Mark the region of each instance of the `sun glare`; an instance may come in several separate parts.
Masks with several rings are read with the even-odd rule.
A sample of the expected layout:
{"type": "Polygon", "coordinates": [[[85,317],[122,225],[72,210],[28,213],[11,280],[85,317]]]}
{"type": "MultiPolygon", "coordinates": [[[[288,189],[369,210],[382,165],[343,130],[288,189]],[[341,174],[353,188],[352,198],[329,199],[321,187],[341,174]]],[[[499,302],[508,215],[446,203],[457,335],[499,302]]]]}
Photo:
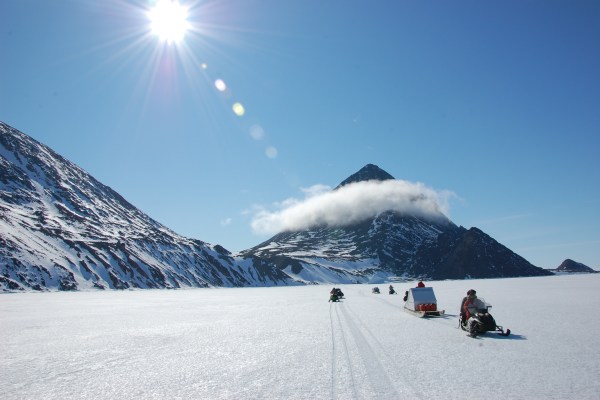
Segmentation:
{"type": "Polygon", "coordinates": [[[151,28],[153,33],[157,35],[160,39],[169,43],[179,43],[183,38],[186,32],[189,28],[189,24],[187,20],[188,15],[187,8],[181,5],[175,0],[159,0],[155,7],[148,12],[148,16],[151,22],[151,28]]]}

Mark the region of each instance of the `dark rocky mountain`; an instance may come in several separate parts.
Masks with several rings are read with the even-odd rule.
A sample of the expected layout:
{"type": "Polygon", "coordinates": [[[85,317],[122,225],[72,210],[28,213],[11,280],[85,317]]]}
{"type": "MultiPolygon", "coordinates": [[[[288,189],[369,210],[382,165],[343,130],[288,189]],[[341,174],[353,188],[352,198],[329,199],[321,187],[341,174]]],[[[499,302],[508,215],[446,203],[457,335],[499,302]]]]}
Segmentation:
{"type": "Polygon", "coordinates": [[[555,271],[560,273],[561,272],[566,273],[564,272],[571,273],[597,273],[597,271],[589,267],[582,263],[580,263],[570,259],[565,259],[555,271]]]}
{"type": "MultiPolygon", "coordinates": [[[[532,265],[476,228],[466,229],[456,225],[437,209],[423,213],[402,212],[385,210],[370,218],[344,226],[319,226],[304,230],[282,232],[254,248],[234,255],[220,246],[180,236],[143,213],[117,193],[47,147],[0,121],[0,290],[62,290],[292,285],[310,283],[378,282],[387,279],[451,279],[546,275],[552,273],[532,265]]],[[[369,164],[340,183],[334,191],[359,182],[395,180],[393,176],[374,165],[369,164]]],[[[409,197],[409,203],[420,203],[424,196],[409,197]]]]}
{"type": "Polygon", "coordinates": [[[534,266],[522,257],[512,251],[479,229],[474,227],[467,229],[460,227],[456,232],[446,232],[439,235],[436,241],[428,244],[419,249],[419,258],[422,265],[430,271],[432,277],[436,279],[454,279],[458,277],[469,278],[488,278],[534,276],[553,275],[545,270],[534,266]]]}
{"type": "Polygon", "coordinates": [[[372,164],[367,164],[367,165],[340,183],[336,188],[337,189],[346,185],[353,183],[364,181],[375,180],[379,181],[392,180],[395,178],[388,173],[377,166],[372,164]]]}
{"type": "Polygon", "coordinates": [[[0,288],[4,290],[74,290],[94,288],[104,289],[205,287],[218,286],[262,286],[299,284],[271,264],[252,256],[242,257],[233,255],[223,248],[180,236],[149,217],[129,203],[120,195],[50,149],[0,121],[0,288]]]}
{"type": "MultiPolygon", "coordinates": [[[[246,256],[255,256],[272,261],[288,275],[306,282],[376,282],[388,279],[452,279],[532,276],[551,275],[548,271],[534,266],[477,228],[467,229],[457,226],[440,212],[428,216],[418,215],[409,215],[395,211],[385,211],[370,219],[347,226],[322,226],[300,231],[283,232],[260,244],[241,253],[246,256]]],[[[385,180],[394,179],[391,175],[374,165],[369,164],[342,182],[335,190],[353,183],[371,180],[385,180]]]]}

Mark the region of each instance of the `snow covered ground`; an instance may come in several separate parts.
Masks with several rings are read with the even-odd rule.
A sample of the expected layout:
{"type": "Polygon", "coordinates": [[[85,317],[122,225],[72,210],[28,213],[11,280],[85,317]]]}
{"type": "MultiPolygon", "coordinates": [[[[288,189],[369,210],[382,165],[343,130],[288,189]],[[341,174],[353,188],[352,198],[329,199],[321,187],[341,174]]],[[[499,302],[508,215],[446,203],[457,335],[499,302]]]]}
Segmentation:
{"type": "MultiPolygon", "coordinates": [[[[381,295],[371,294],[372,285],[341,285],[347,299],[339,303],[328,303],[329,286],[224,289],[159,290],[0,294],[0,397],[4,399],[378,399],[398,398],[435,399],[600,399],[600,344],[598,311],[600,307],[600,274],[511,279],[427,282],[434,287],[440,308],[446,308],[447,318],[421,319],[402,311],[402,295],[388,296],[385,284],[381,295]],[[456,327],[459,302],[470,287],[494,306],[491,311],[497,322],[515,333],[508,337],[490,334],[472,340],[456,327]]],[[[394,284],[401,294],[413,284],[394,284]]]]}

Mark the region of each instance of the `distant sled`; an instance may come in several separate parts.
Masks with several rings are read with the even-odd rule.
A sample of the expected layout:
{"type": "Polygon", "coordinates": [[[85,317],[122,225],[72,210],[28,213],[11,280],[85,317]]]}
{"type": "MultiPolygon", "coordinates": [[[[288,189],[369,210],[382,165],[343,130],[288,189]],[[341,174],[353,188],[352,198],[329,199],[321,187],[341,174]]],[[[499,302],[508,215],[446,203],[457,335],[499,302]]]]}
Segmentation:
{"type": "Polygon", "coordinates": [[[432,287],[424,287],[422,288],[413,288],[409,289],[406,302],[405,301],[404,310],[412,314],[422,318],[425,317],[441,317],[445,312],[445,310],[437,310],[437,301],[432,287]]]}

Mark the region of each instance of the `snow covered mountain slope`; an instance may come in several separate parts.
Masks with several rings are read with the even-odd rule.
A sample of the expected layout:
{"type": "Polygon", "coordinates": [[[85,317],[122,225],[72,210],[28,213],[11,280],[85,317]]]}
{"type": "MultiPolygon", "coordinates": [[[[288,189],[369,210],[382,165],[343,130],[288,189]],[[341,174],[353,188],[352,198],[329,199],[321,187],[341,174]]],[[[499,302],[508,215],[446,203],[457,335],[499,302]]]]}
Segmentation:
{"type": "Polygon", "coordinates": [[[0,288],[7,290],[31,289],[40,290],[73,290],[93,288],[101,289],[202,287],[217,286],[263,286],[297,284],[287,275],[270,264],[253,257],[234,257],[224,248],[180,236],[149,217],[129,203],[117,193],[47,147],[0,121],[0,288]]]}
{"type": "MultiPolygon", "coordinates": [[[[377,282],[387,279],[457,279],[548,275],[548,271],[535,267],[476,228],[467,229],[457,226],[442,213],[426,192],[411,192],[399,201],[393,195],[390,203],[394,208],[400,204],[403,210],[383,209],[372,216],[341,225],[322,224],[306,229],[283,231],[264,243],[238,254],[232,254],[220,246],[182,237],[141,212],[117,193],[50,149],[0,121],[0,289],[5,290],[73,290],[93,288],[103,289],[294,285],[305,283],[355,283],[377,282]]],[[[366,182],[369,190],[377,190],[380,182],[393,185],[398,181],[375,165],[369,164],[345,180],[333,190],[336,194],[354,192],[366,182]]],[[[354,214],[358,207],[348,201],[350,214],[354,214]]]]}
{"type": "MultiPolygon", "coordinates": [[[[379,282],[386,279],[408,279],[412,278],[439,279],[487,278],[552,275],[548,271],[534,266],[477,228],[466,229],[456,225],[441,212],[435,208],[426,212],[386,210],[359,222],[343,225],[323,224],[307,229],[282,232],[261,244],[240,253],[246,256],[254,255],[272,261],[289,275],[306,282],[333,282],[354,283],[379,282]]],[[[342,182],[334,190],[361,182],[386,181],[394,180],[393,176],[370,163],[342,182]]],[[[423,195],[413,195],[409,202],[419,203],[426,200],[423,195]]]]}

